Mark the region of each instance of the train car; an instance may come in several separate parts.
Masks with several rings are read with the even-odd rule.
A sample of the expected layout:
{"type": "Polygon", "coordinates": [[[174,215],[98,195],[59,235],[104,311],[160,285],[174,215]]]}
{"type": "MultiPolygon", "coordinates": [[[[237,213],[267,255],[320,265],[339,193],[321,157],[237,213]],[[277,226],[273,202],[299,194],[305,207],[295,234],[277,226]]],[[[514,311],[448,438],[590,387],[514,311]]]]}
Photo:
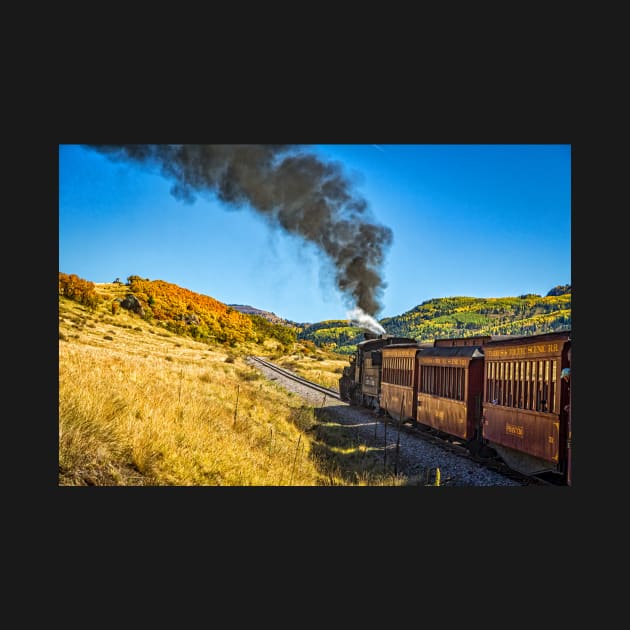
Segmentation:
{"type": "Polygon", "coordinates": [[[490,335],[451,339],[438,339],[431,343],[419,343],[412,339],[372,335],[357,346],[357,351],[340,380],[341,396],[353,404],[379,409],[399,422],[411,421],[439,432],[442,436],[463,441],[471,453],[485,457],[498,456],[510,467],[525,474],[532,475],[550,471],[563,476],[566,484],[571,486],[571,422],[568,378],[571,346],[569,331],[526,336],[490,335]]]}
{"type": "Polygon", "coordinates": [[[397,421],[415,420],[415,411],[416,407],[415,392],[417,378],[416,367],[416,354],[424,348],[431,347],[433,344],[420,344],[415,342],[403,344],[393,344],[382,348],[382,370],[380,403],[380,408],[397,421]]]}
{"type": "Polygon", "coordinates": [[[569,331],[489,341],[484,346],[485,359],[482,434],[484,441],[496,451],[508,466],[525,474],[538,474],[550,471],[570,479],[570,408],[568,383],[562,377],[562,371],[569,368],[571,339],[569,331]]]}
{"type": "Polygon", "coordinates": [[[417,372],[415,419],[418,423],[431,427],[443,433],[460,438],[467,442],[475,440],[480,445],[482,408],[484,354],[482,345],[457,344],[455,340],[448,340],[455,342],[449,345],[435,343],[434,347],[422,351],[416,356],[417,372]]]}
{"type": "Polygon", "coordinates": [[[339,380],[339,391],[342,399],[353,404],[378,410],[381,388],[382,348],[392,344],[414,342],[413,339],[388,335],[377,336],[365,332],[366,339],[358,344],[356,353],[352,358],[349,366],[345,368],[342,376],[339,380]]]}

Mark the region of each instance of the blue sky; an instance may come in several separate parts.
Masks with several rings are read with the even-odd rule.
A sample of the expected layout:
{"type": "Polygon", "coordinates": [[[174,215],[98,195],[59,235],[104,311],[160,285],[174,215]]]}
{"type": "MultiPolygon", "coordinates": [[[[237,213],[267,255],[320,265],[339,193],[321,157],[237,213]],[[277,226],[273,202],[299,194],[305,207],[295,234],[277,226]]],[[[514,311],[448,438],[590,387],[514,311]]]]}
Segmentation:
{"type": "MultiPolygon", "coordinates": [[[[382,265],[383,290],[377,319],[401,314],[428,299],[453,296],[502,297],[531,293],[545,294],[555,285],[571,283],[571,145],[359,145],[302,145],[301,151],[314,154],[323,162],[338,162],[351,183],[353,194],[367,201],[369,222],[388,227],[394,235],[382,265]]],[[[96,151],[77,145],[59,145],[59,270],[95,282],[108,282],[131,275],[170,282],[227,303],[248,304],[297,322],[314,322],[345,318],[352,305],[336,286],[331,265],[313,244],[274,228],[259,213],[247,207],[235,208],[211,196],[197,196],[193,204],[181,202],[170,193],[173,182],[157,172],[127,162],[113,161],[96,151]]]]}

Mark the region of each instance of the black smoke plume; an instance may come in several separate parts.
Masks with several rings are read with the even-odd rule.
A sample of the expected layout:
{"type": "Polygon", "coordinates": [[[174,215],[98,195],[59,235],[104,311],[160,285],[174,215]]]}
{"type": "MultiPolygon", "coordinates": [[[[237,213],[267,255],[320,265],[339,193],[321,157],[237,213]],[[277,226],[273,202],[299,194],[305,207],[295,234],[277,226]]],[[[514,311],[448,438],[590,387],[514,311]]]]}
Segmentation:
{"type": "Polygon", "coordinates": [[[385,286],[380,273],[385,249],[393,242],[391,229],[368,222],[366,201],[352,193],[351,186],[339,163],[323,161],[296,145],[146,145],[84,145],[102,153],[114,160],[122,160],[158,168],[162,175],[175,181],[170,192],[177,198],[189,202],[195,201],[195,193],[212,193],[223,202],[236,206],[247,205],[268,218],[270,223],[315,244],[334,264],[336,285],[347,298],[366,313],[374,316],[380,309],[379,298],[385,286]]]}

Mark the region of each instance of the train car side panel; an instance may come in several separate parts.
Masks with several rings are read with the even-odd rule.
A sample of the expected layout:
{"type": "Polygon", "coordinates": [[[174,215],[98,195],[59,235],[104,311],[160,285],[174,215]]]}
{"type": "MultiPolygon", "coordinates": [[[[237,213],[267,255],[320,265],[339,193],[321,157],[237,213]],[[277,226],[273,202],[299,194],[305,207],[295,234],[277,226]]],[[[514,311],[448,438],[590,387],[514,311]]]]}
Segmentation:
{"type": "Polygon", "coordinates": [[[401,386],[384,382],[382,384],[380,407],[387,412],[389,416],[396,420],[401,420],[414,419],[414,403],[413,388],[401,386]]]}
{"type": "Polygon", "coordinates": [[[545,416],[539,413],[511,409],[507,410],[503,408],[486,405],[483,437],[494,444],[507,447],[557,464],[559,460],[559,450],[560,436],[559,432],[560,422],[559,416],[555,414],[549,414],[545,416]]]}
{"type": "Polygon", "coordinates": [[[510,466],[528,474],[544,470],[566,472],[567,456],[568,415],[565,408],[568,403],[568,387],[561,377],[562,369],[568,366],[567,352],[570,347],[569,331],[488,342],[484,348],[485,358],[483,438],[493,447],[510,466]]]}
{"type": "Polygon", "coordinates": [[[417,403],[417,407],[416,420],[421,423],[432,427],[445,433],[467,439],[470,437],[467,431],[467,411],[465,402],[448,400],[437,396],[419,393],[417,403]]]}
{"type": "Polygon", "coordinates": [[[382,359],[383,363],[381,388],[380,407],[386,411],[392,418],[402,421],[415,418],[415,404],[414,387],[416,380],[416,363],[415,358],[420,346],[414,343],[393,345],[384,347],[382,351],[382,359]]]}

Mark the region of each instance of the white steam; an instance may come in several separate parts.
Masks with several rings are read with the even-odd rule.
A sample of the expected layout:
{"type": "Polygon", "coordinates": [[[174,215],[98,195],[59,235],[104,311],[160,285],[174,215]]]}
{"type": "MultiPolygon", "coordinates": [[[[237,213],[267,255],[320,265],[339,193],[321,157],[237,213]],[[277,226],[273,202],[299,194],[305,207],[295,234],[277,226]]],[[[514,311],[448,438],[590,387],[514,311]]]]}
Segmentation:
{"type": "Polygon", "coordinates": [[[352,324],[368,330],[376,334],[385,334],[386,332],[384,328],[371,316],[364,312],[360,307],[357,307],[347,313],[347,317],[351,322],[352,324]]]}

